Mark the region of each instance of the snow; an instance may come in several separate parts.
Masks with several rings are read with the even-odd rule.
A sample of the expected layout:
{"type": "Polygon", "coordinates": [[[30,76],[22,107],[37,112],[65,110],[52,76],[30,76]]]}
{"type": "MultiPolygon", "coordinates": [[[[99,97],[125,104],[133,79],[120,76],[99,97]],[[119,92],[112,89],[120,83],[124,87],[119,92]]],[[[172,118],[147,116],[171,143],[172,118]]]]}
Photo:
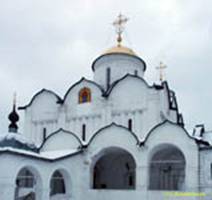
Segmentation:
{"type": "Polygon", "coordinates": [[[196,128],[192,130],[190,129],[191,130],[187,130],[190,136],[195,139],[200,140],[207,142],[211,145],[212,145],[212,131],[206,131],[202,133],[201,134],[201,129],[197,127],[196,128]],[[195,133],[194,131],[195,130],[195,133]]]}
{"type": "Polygon", "coordinates": [[[10,147],[2,147],[4,148],[0,148],[0,153],[3,152],[7,151],[17,153],[28,156],[32,156],[37,158],[46,159],[52,160],[60,158],[65,156],[72,155],[76,153],[81,151],[82,150],[75,149],[71,149],[55,151],[50,151],[38,153],[30,151],[18,149],[10,147]]]}
{"type": "Polygon", "coordinates": [[[51,151],[41,152],[40,155],[46,158],[53,159],[59,158],[62,157],[73,154],[77,152],[79,152],[79,150],[73,149],[68,149],[70,150],[66,149],[68,150],[63,150],[51,151]]]}
{"type": "MultiPolygon", "coordinates": [[[[15,153],[17,153],[28,156],[32,156],[37,158],[53,160],[56,159],[66,156],[74,154],[80,151],[79,149],[70,149],[58,150],[41,152],[39,153],[32,151],[21,149],[16,148],[7,146],[0,148],[0,152],[4,152],[7,151],[15,153]]],[[[0,137],[0,142],[11,140],[13,140],[21,142],[22,144],[26,144],[28,146],[36,146],[31,142],[29,141],[20,134],[18,133],[7,133],[5,134],[1,134],[0,137]]]]}
{"type": "Polygon", "coordinates": [[[19,133],[15,133],[7,132],[9,133],[1,134],[0,135],[0,142],[4,141],[5,140],[13,140],[13,139],[20,142],[24,144],[31,145],[35,146],[32,142],[28,141],[24,136],[19,133]]]}
{"type": "Polygon", "coordinates": [[[209,142],[211,146],[212,144],[212,131],[208,131],[203,134],[203,138],[204,140],[209,142]]]}

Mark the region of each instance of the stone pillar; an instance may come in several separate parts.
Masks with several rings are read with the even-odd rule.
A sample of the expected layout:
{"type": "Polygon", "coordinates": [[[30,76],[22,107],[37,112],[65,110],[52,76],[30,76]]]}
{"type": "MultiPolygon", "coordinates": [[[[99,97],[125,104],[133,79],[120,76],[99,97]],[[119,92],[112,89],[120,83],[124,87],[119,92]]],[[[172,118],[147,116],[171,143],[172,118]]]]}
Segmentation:
{"type": "Polygon", "coordinates": [[[143,191],[149,190],[148,189],[148,184],[149,180],[148,179],[149,176],[148,161],[146,147],[142,147],[138,150],[143,153],[142,154],[138,153],[142,156],[139,157],[139,161],[136,162],[138,162],[137,167],[138,168],[137,171],[137,178],[138,190],[143,191]]]}
{"type": "Polygon", "coordinates": [[[37,196],[37,199],[40,199],[39,197],[40,195],[41,197],[41,200],[49,200],[50,198],[50,191],[49,187],[46,187],[46,186],[42,188],[38,188],[38,191],[40,191],[40,194],[38,194],[39,196],[37,196]]]}

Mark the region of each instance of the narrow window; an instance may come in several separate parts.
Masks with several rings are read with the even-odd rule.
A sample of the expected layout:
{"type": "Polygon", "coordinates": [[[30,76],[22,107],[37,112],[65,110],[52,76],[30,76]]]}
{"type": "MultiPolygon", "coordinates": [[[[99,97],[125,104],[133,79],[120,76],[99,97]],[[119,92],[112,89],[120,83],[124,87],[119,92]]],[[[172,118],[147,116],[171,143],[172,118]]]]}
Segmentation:
{"type": "Polygon", "coordinates": [[[58,194],[65,194],[66,192],[65,183],[63,175],[58,171],[55,171],[51,179],[50,186],[50,196],[52,196],[58,194]]]}
{"type": "Polygon", "coordinates": [[[21,169],[20,175],[19,173],[17,180],[16,178],[16,183],[18,187],[28,188],[32,188],[34,184],[34,178],[33,174],[27,169],[25,167],[22,171],[21,169]]]}
{"type": "Polygon", "coordinates": [[[107,67],[106,78],[107,90],[110,86],[111,72],[111,70],[112,69],[108,68],[107,67]]]}
{"type": "Polygon", "coordinates": [[[79,103],[82,103],[91,102],[91,90],[90,89],[85,87],[86,88],[82,88],[79,92],[79,103]]]}
{"type": "Polygon", "coordinates": [[[136,69],[134,72],[135,77],[136,76],[138,76],[138,71],[136,69]]]}
{"type": "Polygon", "coordinates": [[[86,125],[84,123],[82,126],[82,140],[85,141],[86,139],[86,125]]]}
{"type": "Polygon", "coordinates": [[[23,168],[18,174],[16,180],[15,195],[15,199],[37,199],[36,194],[37,188],[36,186],[37,180],[33,173],[28,169],[27,168],[23,168]]]}
{"type": "Polygon", "coordinates": [[[132,119],[129,119],[128,122],[128,128],[131,132],[132,130],[132,119]]]}
{"type": "Polygon", "coordinates": [[[47,132],[45,127],[44,129],[43,127],[43,141],[45,141],[47,136],[46,133],[47,132]]]}
{"type": "Polygon", "coordinates": [[[210,176],[212,180],[212,162],[210,165],[210,176]]]}

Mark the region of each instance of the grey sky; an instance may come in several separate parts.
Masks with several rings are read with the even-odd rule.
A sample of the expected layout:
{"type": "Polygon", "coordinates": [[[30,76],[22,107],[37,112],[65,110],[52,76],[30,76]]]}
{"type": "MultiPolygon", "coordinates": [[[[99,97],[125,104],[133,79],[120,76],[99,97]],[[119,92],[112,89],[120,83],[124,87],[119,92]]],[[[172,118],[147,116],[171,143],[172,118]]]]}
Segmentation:
{"type": "Polygon", "coordinates": [[[135,50],[148,64],[146,78],[150,83],[158,81],[158,74],[154,67],[162,60],[167,64],[166,77],[170,86],[177,94],[179,107],[184,116],[186,124],[189,129],[198,123],[205,123],[208,129],[212,129],[212,117],[211,110],[212,94],[211,90],[212,58],[212,14],[211,10],[212,0],[204,0],[200,1],[194,0],[90,0],[17,0],[0,0],[0,125],[0,131],[7,131],[8,122],[7,116],[11,109],[13,92],[18,91],[18,105],[25,105],[37,91],[43,88],[51,89],[62,96],[72,84],[83,76],[92,79],[91,62],[109,47],[115,45],[115,35],[111,23],[120,11],[130,18],[124,38],[124,43],[135,50]]]}

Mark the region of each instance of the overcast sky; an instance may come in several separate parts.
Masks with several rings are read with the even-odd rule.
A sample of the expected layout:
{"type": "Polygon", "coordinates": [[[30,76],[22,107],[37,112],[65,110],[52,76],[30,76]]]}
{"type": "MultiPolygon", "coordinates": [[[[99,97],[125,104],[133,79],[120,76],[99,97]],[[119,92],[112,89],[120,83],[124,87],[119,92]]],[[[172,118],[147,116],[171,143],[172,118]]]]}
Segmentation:
{"type": "Polygon", "coordinates": [[[27,104],[35,93],[44,88],[53,90],[62,97],[71,85],[83,76],[92,79],[91,65],[93,60],[108,48],[115,45],[115,36],[114,29],[111,24],[120,12],[130,18],[124,37],[124,44],[134,49],[137,54],[147,62],[147,69],[145,77],[150,84],[158,81],[158,73],[155,68],[161,60],[167,65],[166,76],[170,86],[176,93],[180,110],[184,116],[186,125],[190,130],[195,124],[204,123],[208,129],[212,129],[212,93],[211,89],[212,81],[212,0],[206,0],[92,0],[0,0],[0,125],[0,132],[6,132],[8,124],[7,115],[11,111],[13,94],[16,90],[18,98],[18,107],[27,104]]]}

